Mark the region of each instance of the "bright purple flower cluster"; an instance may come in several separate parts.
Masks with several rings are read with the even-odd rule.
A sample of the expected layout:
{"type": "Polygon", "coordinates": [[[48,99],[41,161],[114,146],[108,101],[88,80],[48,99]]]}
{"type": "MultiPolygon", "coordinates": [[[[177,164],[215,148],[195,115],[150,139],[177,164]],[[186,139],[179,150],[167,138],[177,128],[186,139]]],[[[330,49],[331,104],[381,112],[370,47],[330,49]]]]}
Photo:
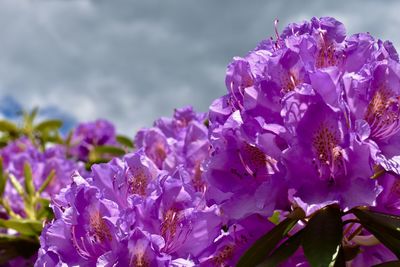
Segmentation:
{"type": "MultiPolygon", "coordinates": [[[[108,163],[93,165],[90,175],[75,173],[72,184],[62,190],[52,203],[55,219],[45,226],[41,238],[41,248],[36,266],[62,266],[66,265],[95,266],[234,266],[250,245],[296,207],[302,208],[307,216],[330,204],[337,204],[344,212],[358,206],[373,206],[377,209],[394,214],[400,214],[400,151],[399,147],[400,121],[400,65],[397,53],[390,42],[378,40],[366,33],[347,36],[343,24],[329,16],[288,26],[274,39],[264,40],[243,58],[235,57],[227,69],[226,82],[228,93],[212,103],[208,114],[198,114],[189,107],[175,110],[173,118],[160,118],[152,128],[140,130],[135,137],[136,152],[112,160],[108,163]]],[[[113,126],[103,121],[79,126],[72,139],[77,144],[72,150],[78,159],[86,161],[91,149],[96,146],[116,144],[113,126]]],[[[352,261],[358,265],[370,265],[395,258],[384,246],[369,246],[352,261]]],[[[356,236],[344,236],[346,244],[370,245],[376,241],[364,230],[356,236]]],[[[302,250],[298,251],[285,265],[290,266],[307,266],[302,250]]],[[[298,224],[294,229],[300,229],[305,225],[298,224]]]]}
{"type": "Polygon", "coordinates": [[[213,155],[210,159],[207,178],[217,188],[225,192],[232,192],[236,187],[231,185],[233,180],[248,186],[257,181],[278,179],[289,188],[289,198],[298,204],[307,206],[305,210],[336,202],[345,210],[360,205],[374,205],[383,186],[371,178],[382,167],[395,173],[400,171],[396,164],[400,152],[394,144],[398,141],[399,121],[399,98],[400,66],[397,55],[391,43],[373,39],[369,34],[358,34],[346,37],[344,25],[332,18],[314,18],[309,22],[289,25],[276,40],[265,40],[244,58],[236,57],[228,67],[226,81],[229,93],[213,103],[210,110],[211,132],[213,155]],[[224,174],[215,173],[222,170],[224,174]],[[225,182],[230,186],[224,187],[225,182]]]}
{"type": "Polygon", "coordinates": [[[228,67],[226,78],[228,94],[214,101],[210,108],[210,140],[212,147],[211,156],[207,162],[205,177],[210,186],[206,193],[207,203],[220,205],[222,214],[234,221],[250,214],[271,215],[274,210],[289,210],[290,206],[300,206],[309,214],[329,204],[336,203],[344,210],[363,205],[376,206],[391,213],[399,211],[399,179],[394,178],[400,173],[399,131],[400,127],[400,66],[398,56],[392,44],[387,41],[376,40],[367,33],[363,33],[347,36],[343,24],[333,18],[323,17],[297,24],[289,24],[275,40],[269,39],[263,41],[243,58],[235,57],[228,67]]]}
{"type": "Polygon", "coordinates": [[[273,226],[264,216],[254,215],[229,226],[225,225],[217,205],[206,205],[204,195],[207,185],[201,179],[201,162],[207,157],[209,146],[204,114],[197,114],[190,108],[175,110],[174,119],[163,118],[155,122],[155,127],[140,131],[136,138],[136,145],[140,148],[137,152],[125,155],[122,159],[116,158],[106,164],[93,165],[90,178],[83,179],[78,173],[74,177],[74,182],[53,199],[54,221],[46,226],[41,236],[41,247],[36,265],[41,266],[46,264],[51,266],[65,264],[69,265],[146,266],[192,266],[201,264],[212,266],[229,262],[233,263],[262,233],[273,226]]]}

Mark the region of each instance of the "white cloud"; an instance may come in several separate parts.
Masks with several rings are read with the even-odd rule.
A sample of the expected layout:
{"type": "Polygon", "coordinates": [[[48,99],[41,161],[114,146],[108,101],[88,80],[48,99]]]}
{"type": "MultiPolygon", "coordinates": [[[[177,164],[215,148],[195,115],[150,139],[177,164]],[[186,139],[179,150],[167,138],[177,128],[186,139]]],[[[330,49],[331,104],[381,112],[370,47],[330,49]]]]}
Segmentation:
{"type": "Polygon", "coordinates": [[[273,34],[273,19],[280,18],[279,29],[289,22],[309,18],[313,16],[334,15],[345,23],[350,33],[366,31],[383,38],[394,40],[395,44],[400,44],[400,37],[397,31],[400,20],[398,3],[389,1],[384,5],[377,1],[265,1],[242,2],[179,0],[166,1],[80,0],[35,0],[2,0],[0,4],[0,89],[2,94],[11,95],[28,107],[36,106],[55,106],[81,120],[91,120],[100,117],[112,120],[120,130],[130,135],[141,126],[150,125],[159,116],[169,116],[175,107],[193,104],[198,110],[205,111],[211,100],[225,93],[224,84],[224,69],[234,55],[243,55],[261,40],[273,34]]]}

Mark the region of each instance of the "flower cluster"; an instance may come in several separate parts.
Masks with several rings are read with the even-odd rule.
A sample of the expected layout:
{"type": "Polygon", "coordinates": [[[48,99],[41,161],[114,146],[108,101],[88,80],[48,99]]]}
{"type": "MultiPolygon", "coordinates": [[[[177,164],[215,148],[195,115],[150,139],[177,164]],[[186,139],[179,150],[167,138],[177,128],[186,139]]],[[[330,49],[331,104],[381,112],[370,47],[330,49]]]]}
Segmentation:
{"type": "Polygon", "coordinates": [[[224,225],[217,205],[206,206],[204,192],[207,186],[201,180],[201,162],[207,157],[209,148],[207,132],[207,127],[203,124],[205,114],[196,114],[191,108],[175,110],[174,119],[163,118],[155,122],[154,127],[140,131],[136,137],[136,144],[140,149],[134,153],[128,154],[121,159],[116,158],[105,164],[93,165],[91,174],[85,179],[78,174],[74,174],[74,182],[53,199],[54,222],[46,226],[42,233],[41,244],[37,266],[66,264],[70,265],[167,266],[191,266],[203,263],[221,263],[235,255],[239,257],[238,250],[231,245],[240,241],[242,251],[246,248],[245,244],[250,244],[248,240],[254,240],[260,235],[257,230],[269,228],[272,224],[260,217],[248,218],[230,229],[224,225]]]}
{"type": "MultiPolygon", "coordinates": [[[[337,218],[341,239],[337,245],[338,250],[356,247],[356,251],[350,260],[357,266],[367,266],[395,259],[394,255],[366,230],[357,207],[368,206],[380,212],[400,215],[400,106],[400,65],[397,53],[391,42],[374,39],[368,32],[347,36],[343,24],[329,16],[289,25],[275,39],[266,39],[244,57],[235,57],[228,67],[225,81],[228,93],[212,102],[208,114],[196,113],[189,107],[175,110],[173,118],[161,118],[150,128],[140,130],[135,137],[136,151],[106,163],[93,165],[89,174],[75,172],[72,183],[60,191],[51,204],[55,218],[45,226],[40,239],[41,246],[35,266],[234,266],[257,239],[278,224],[291,221],[294,211],[301,210],[302,222],[291,224],[291,237],[305,236],[314,223],[322,218],[337,218]],[[343,230],[342,216],[350,224],[343,230]]],[[[71,137],[70,153],[77,159],[85,162],[99,146],[117,146],[114,128],[104,120],[80,126],[71,137]]],[[[283,266],[307,266],[309,258],[303,245],[283,266]]]]}
{"type": "Polygon", "coordinates": [[[379,209],[393,213],[399,213],[399,180],[395,178],[400,172],[399,162],[400,98],[400,67],[398,55],[390,42],[377,40],[367,33],[346,36],[344,25],[333,18],[323,17],[297,24],[289,24],[277,38],[264,40],[244,57],[235,57],[227,68],[226,83],[228,94],[214,101],[210,108],[210,140],[212,148],[211,155],[207,162],[205,177],[210,186],[206,193],[207,203],[220,205],[222,214],[231,222],[252,214],[271,215],[274,210],[287,211],[296,206],[301,207],[308,215],[325,206],[336,203],[345,211],[357,206],[375,206],[379,209]]]}

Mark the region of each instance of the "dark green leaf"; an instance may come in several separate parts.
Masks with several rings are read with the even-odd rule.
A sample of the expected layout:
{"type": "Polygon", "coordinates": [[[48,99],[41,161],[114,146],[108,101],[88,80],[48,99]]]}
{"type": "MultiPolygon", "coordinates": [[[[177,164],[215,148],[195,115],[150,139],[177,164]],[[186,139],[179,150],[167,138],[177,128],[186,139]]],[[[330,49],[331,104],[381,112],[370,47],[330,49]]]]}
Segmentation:
{"type": "Polygon", "coordinates": [[[346,267],[346,260],[343,248],[343,246],[340,246],[339,251],[334,263],[333,267],[346,267]]]}
{"type": "Polygon", "coordinates": [[[270,253],[276,246],[287,234],[291,230],[298,220],[305,217],[304,211],[298,208],[297,208],[283,221],[276,226],[271,230],[256,241],[244,254],[239,261],[237,265],[238,267],[243,266],[255,266],[263,261],[270,253]]]}
{"type": "Polygon", "coordinates": [[[259,266],[268,267],[278,266],[281,263],[294,254],[300,245],[303,232],[302,230],[301,230],[291,237],[289,238],[274,251],[266,260],[262,262],[259,266]]]}
{"type": "Polygon", "coordinates": [[[335,256],[339,252],[339,248],[342,238],[342,229],[343,227],[341,217],[341,211],[337,206],[331,205],[320,210],[314,214],[305,227],[302,242],[302,246],[306,257],[310,264],[317,267],[328,266],[335,261],[335,256]]]}
{"type": "Polygon", "coordinates": [[[134,148],[134,144],[132,140],[129,138],[125,136],[121,135],[117,135],[116,138],[116,139],[120,144],[129,148],[134,148]]]}
{"type": "Polygon", "coordinates": [[[86,163],[85,166],[86,170],[90,171],[93,164],[98,164],[105,163],[109,162],[109,159],[99,158],[100,159],[96,159],[92,161],[86,163]]]}
{"type": "Polygon", "coordinates": [[[204,120],[203,124],[208,128],[209,128],[209,125],[210,123],[208,118],[204,120]]]}
{"type": "Polygon", "coordinates": [[[37,239],[33,239],[20,236],[10,236],[2,234],[0,237],[0,264],[8,263],[8,261],[18,256],[21,256],[25,258],[29,258],[36,253],[39,248],[39,243],[37,239]]]}
{"type": "Polygon", "coordinates": [[[38,131],[42,132],[52,130],[57,130],[62,127],[63,123],[61,120],[47,120],[45,121],[44,121],[35,126],[35,130],[38,131]]]}
{"type": "Polygon", "coordinates": [[[361,225],[365,228],[372,234],[382,243],[389,249],[400,259],[400,217],[398,216],[381,213],[371,211],[364,209],[358,208],[352,210],[353,214],[360,220],[361,225]]]}
{"type": "Polygon", "coordinates": [[[42,230],[42,224],[40,221],[25,219],[18,219],[20,220],[15,219],[11,219],[7,220],[3,219],[0,219],[0,225],[1,227],[13,229],[24,235],[33,236],[39,236],[42,230]]]}
{"type": "Polygon", "coordinates": [[[399,267],[400,265],[400,261],[389,261],[391,262],[387,262],[380,264],[372,266],[373,267],[399,267]]]}
{"type": "Polygon", "coordinates": [[[343,247],[343,251],[345,258],[346,261],[350,261],[354,259],[361,251],[359,246],[357,245],[348,245],[350,246],[345,246],[343,247]]]}

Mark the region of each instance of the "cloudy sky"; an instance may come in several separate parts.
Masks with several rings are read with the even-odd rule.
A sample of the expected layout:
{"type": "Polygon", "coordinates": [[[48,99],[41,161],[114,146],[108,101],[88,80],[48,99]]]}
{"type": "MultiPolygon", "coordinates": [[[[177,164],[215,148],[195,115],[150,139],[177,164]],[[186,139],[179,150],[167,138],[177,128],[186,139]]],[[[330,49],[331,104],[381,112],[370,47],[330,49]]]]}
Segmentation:
{"type": "Polygon", "coordinates": [[[364,32],[368,31],[377,37],[392,40],[398,48],[400,44],[399,18],[400,2],[363,0],[355,1],[282,1],[182,0],[129,0],[0,0],[0,103],[3,107],[20,105],[28,109],[38,105],[50,115],[67,117],[70,121],[86,121],[101,118],[112,120],[120,131],[130,135],[141,126],[150,126],[155,118],[170,115],[175,107],[193,105],[198,111],[206,111],[211,100],[225,93],[224,82],[225,68],[233,56],[243,55],[261,40],[273,35],[273,20],[279,18],[279,29],[288,23],[308,19],[314,16],[333,16],[345,23],[349,33],[364,32]]]}

